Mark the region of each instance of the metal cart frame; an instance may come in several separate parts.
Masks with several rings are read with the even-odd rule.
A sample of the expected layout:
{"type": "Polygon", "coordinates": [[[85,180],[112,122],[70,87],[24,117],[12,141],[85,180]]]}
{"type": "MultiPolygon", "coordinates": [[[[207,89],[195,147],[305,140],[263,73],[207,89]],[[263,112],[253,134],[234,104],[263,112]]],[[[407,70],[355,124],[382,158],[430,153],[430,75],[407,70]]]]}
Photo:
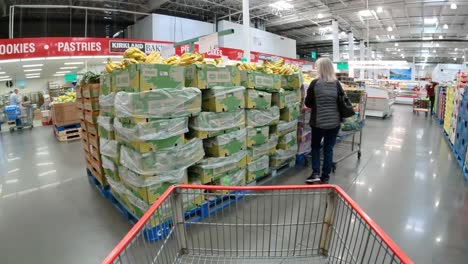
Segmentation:
{"type": "Polygon", "coordinates": [[[170,187],[149,209],[102,262],[103,264],[118,263],[282,263],[398,263],[409,264],[413,263],[409,258],[373,220],[338,186],[330,185],[267,186],[225,186],[179,185],[170,187]],[[189,201],[201,192],[210,195],[211,199],[207,202],[209,209],[208,215],[202,219],[190,212],[197,209],[190,209],[189,201]],[[148,232],[157,232],[162,238],[153,244],[147,241],[148,232]],[[155,225],[165,226],[154,230],[155,225]]]}

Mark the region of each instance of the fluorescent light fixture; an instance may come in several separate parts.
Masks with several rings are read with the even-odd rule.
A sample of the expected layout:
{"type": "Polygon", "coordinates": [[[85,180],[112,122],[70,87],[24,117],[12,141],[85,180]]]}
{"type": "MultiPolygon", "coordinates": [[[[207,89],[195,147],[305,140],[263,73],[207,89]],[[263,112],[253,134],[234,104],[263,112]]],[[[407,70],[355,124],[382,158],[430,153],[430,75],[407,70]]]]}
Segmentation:
{"type": "Polygon", "coordinates": [[[55,57],[46,57],[46,60],[55,60],[66,59],[70,59],[70,57],[68,56],[59,56],[55,57]]]}
{"type": "Polygon", "coordinates": [[[56,74],[60,74],[71,73],[71,71],[57,71],[56,74]]]}
{"type": "Polygon", "coordinates": [[[60,76],[64,76],[66,74],[54,74],[53,76],[57,77],[60,76]]]}
{"type": "Polygon", "coordinates": [[[379,40],[380,40],[380,38],[377,34],[376,36],[376,39],[379,40]]]}
{"type": "Polygon", "coordinates": [[[458,8],[457,7],[456,3],[452,3],[450,6],[450,8],[454,10],[458,8]]]}
{"type": "Polygon", "coordinates": [[[7,63],[18,62],[21,60],[19,59],[10,59],[8,60],[0,60],[0,63],[7,63]]]}
{"type": "Polygon", "coordinates": [[[64,65],[82,65],[85,63],[83,62],[65,62],[64,65]]]}
{"type": "Polygon", "coordinates": [[[27,73],[29,74],[25,74],[25,76],[36,76],[42,74],[40,73],[27,73]]]}
{"type": "Polygon", "coordinates": [[[3,74],[7,73],[5,72],[0,72],[0,75],[3,74]]]}
{"type": "Polygon", "coordinates": [[[294,6],[291,4],[285,1],[278,1],[269,5],[269,6],[278,10],[288,10],[293,9],[294,6]]]}
{"type": "Polygon", "coordinates": [[[424,24],[430,25],[435,24],[439,23],[438,22],[438,21],[437,17],[433,17],[431,18],[424,18],[424,24]]]}
{"type": "Polygon", "coordinates": [[[397,43],[395,43],[394,46],[397,47],[400,45],[397,43]]]}
{"type": "Polygon", "coordinates": [[[77,69],[79,67],[73,66],[69,66],[71,67],[60,67],[61,70],[73,69],[77,69]]]}
{"type": "Polygon", "coordinates": [[[24,68],[37,67],[41,67],[45,64],[31,64],[29,65],[25,65],[21,66],[24,68]]]}
{"type": "Polygon", "coordinates": [[[383,8],[379,6],[379,8],[378,6],[376,10],[377,12],[378,13],[382,13],[383,12],[383,8]]]}
{"type": "Polygon", "coordinates": [[[391,39],[395,39],[395,36],[393,35],[390,36],[391,39]]]}
{"type": "Polygon", "coordinates": [[[459,49],[457,48],[453,49],[456,51],[459,49]]]}
{"type": "Polygon", "coordinates": [[[387,29],[387,31],[391,32],[392,30],[393,32],[393,28],[390,26],[388,26],[387,29]]]}
{"type": "Polygon", "coordinates": [[[8,78],[4,79],[0,79],[0,81],[10,81],[13,79],[11,78],[8,78]]]}
{"type": "Polygon", "coordinates": [[[0,76],[0,79],[9,78],[11,77],[9,76],[0,76]]]}
{"type": "Polygon", "coordinates": [[[429,50],[421,50],[422,53],[429,53],[429,50]]]}
{"type": "Polygon", "coordinates": [[[434,48],[433,53],[436,53],[436,50],[434,48]]]}
{"type": "Polygon", "coordinates": [[[438,38],[440,39],[443,39],[443,36],[441,35],[440,34],[438,38]]]}
{"type": "Polygon", "coordinates": [[[24,72],[31,72],[42,71],[42,69],[25,69],[24,72]]]}
{"type": "Polygon", "coordinates": [[[463,55],[462,58],[465,59],[465,55],[463,55]]]}
{"type": "Polygon", "coordinates": [[[397,49],[398,52],[402,51],[400,50],[402,49],[397,49]]]}
{"type": "Polygon", "coordinates": [[[372,17],[373,15],[371,11],[372,10],[367,9],[365,10],[358,11],[358,15],[362,17],[372,17]]]}
{"type": "Polygon", "coordinates": [[[346,32],[344,31],[343,30],[340,34],[344,36],[346,35],[346,32]]]}
{"type": "Polygon", "coordinates": [[[433,40],[433,37],[423,37],[422,40],[433,40]]]}
{"type": "Polygon", "coordinates": [[[441,45],[438,43],[436,43],[436,47],[439,47],[441,45]]]}
{"type": "Polygon", "coordinates": [[[444,24],[443,27],[443,29],[448,29],[448,25],[446,24],[444,24]]]}
{"type": "Polygon", "coordinates": [[[44,60],[47,58],[43,57],[38,57],[40,58],[29,58],[21,59],[21,62],[32,61],[44,60]]]}
{"type": "Polygon", "coordinates": [[[26,76],[26,79],[39,78],[41,77],[39,76],[26,76]]]}
{"type": "Polygon", "coordinates": [[[321,19],[322,17],[323,19],[323,14],[319,13],[317,16],[317,18],[321,19]]]}
{"type": "Polygon", "coordinates": [[[458,58],[453,58],[454,61],[458,60],[456,59],[458,58]]]}

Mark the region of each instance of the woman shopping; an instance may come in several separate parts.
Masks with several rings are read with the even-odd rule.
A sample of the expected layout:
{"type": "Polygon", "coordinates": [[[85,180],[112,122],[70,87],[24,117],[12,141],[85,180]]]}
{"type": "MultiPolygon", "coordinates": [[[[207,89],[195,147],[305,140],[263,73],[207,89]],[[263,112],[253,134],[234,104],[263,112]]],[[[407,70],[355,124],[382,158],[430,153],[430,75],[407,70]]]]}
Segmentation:
{"type": "Polygon", "coordinates": [[[321,58],[316,63],[318,74],[318,79],[313,80],[309,86],[304,104],[311,109],[310,125],[312,129],[312,142],[311,146],[312,162],[312,167],[313,171],[311,176],[307,178],[306,183],[314,184],[321,183],[328,183],[333,163],[333,149],[335,145],[337,135],[340,129],[342,118],[340,111],[338,100],[340,96],[344,95],[343,89],[336,78],[334,67],[330,59],[326,58],[321,58]],[[324,159],[322,169],[320,172],[320,152],[322,138],[323,140],[323,155],[324,159]]]}

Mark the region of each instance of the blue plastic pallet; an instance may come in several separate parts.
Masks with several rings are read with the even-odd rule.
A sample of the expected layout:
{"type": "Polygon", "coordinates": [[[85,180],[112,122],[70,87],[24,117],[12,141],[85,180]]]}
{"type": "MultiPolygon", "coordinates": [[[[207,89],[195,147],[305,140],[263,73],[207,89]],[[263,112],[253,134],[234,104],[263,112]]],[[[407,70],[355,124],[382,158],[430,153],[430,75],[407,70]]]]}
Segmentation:
{"type": "Polygon", "coordinates": [[[99,192],[104,198],[108,198],[110,194],[109,187],[110,186],[103,186],[96,178],[91,172],[89,169],[86,169],[88,180],[90,183],[91,184],[96,187],[96,188],[99,192]]]}
{"type": "Polygon", "coordinates": [[[59,132],[62,131],[69,129],[74,129],[82,127],[80,123],[73,123],[75,124],[71,124],[62,126],[55,126],[55,127],[59,132]]]}

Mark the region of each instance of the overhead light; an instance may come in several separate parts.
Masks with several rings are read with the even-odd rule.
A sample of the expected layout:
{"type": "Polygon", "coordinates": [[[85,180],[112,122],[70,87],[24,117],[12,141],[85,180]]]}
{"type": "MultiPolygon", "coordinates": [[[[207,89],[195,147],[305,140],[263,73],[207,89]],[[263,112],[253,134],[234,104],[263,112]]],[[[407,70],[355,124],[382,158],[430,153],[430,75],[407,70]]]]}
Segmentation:
{"type": "Polygon", "coordinates": [[[25,76],[36,76],[42,74],[40,73],[27,73],[29,74],[25,74],[25,76]]]}
{"type": "Polygon", "coordinates": [[[0,76],[0,79],[9,78],[11,77],[9,76],[0,76]]]}
{"type": "Polygon", "coordinates": [[[465,59],[465,55],[463,55],[462,58],[465,59]]]}
{"type": "Polygon", "coordinates": [[[423,37],[422,40],[433,40],[433,37],[423,37]]]}
{"type": "Polygon", "coordinates": [[[358,11],[358,15],[362,17],[372,17],[373,15],[372,11],[368,9],[364,10],[358,11]]]}
{"type": "Polygon", "coordinates": [[[443,29],[448,29],[448,25],[446,24],[444,24],[443,27],[443,29]]]}
{"type": "Polygon", "coordinates": [[[7,63],[18,62],[21,60],[19,59],[9,59],[7,60],[0,60],[0,63],[7,63]]]}
{"type": "Polygon", "coordinates": [[[71,73],[71,71],[57,71],[56,74],[60,74],[71,73]]]}
{"type": "Polygon", "coordinates": [[[84,64],[84,62],[65,62],[64,65],[80,65],[84,64]]]}
{"type": "Polygon", "coordinates": [[[443,39],[443,36],[441,35],[440,34],[438,38],[440,39],[443,39]]]}
{"type": "Polygon", "coordinates": [[[392,34],[390,38],[392,39],[395,39],[395,36],[393,35],[392,34]]]}
{"type": "Polygon", "coordinates": [[[60,76],[64,76],[66,74],[54,74],[53,76],[57,77],[60,76]]]}
{"type": "Polygon", "coordinates": [[[436,43],[436,47],[439,47],[441,45],[438,43],[436,43]]]}
{"type": "Polygon", "coordinates": [[[60,67],[61,70],[73,69],[77,69],[79,67],[73,66],[69,67],[60,67]]]}
{"type": "Polygon", "coordinates": [[[390,26],[388,26],[387,29],[387,31],[391,32],[392,30],[393,32],[393,28],[390,26]]]}
{"type": "Polygon", "coordinates": [[[450,8],[454,10],[458,8],[457,7],[456,3],[452,3],[450,6],[450,8]]]}
{"type": "Polygon", "coordinates": [[[433,18],[424,18],[424,24],[431,25],[431,24],[435,24],[439,21],[438,20],[436,17],[431,17],[433,18]]]}
{"type": "Polygon", "coordinates": [[[10,81],[13,79],[11,78],[8,78],[4,79],[0,79],[0,81],[10,81]]]}
{"type": "Polygon", "coordinates": [[[453,49],[456,51],[459,49],[457,48],[453,49]]]}
{"type": "Polygon", "coordinates": [[[343,30],[340,34],[345,36],[346,34],[345,30],[344,32],[343,30]]]}
{"type": "Polygon", "coordinates": [[[42,71],[42,69],[25,69],[24,72],[29,72],[42,71]]]}
{"type": "Polygon", "coordinates": [[[32,64],[28,65],[24,65],[22,66],[23,68],[36,67],[40,67],[44,65],[45,64],[32,64]]]}
{"type": "Polygon", "coordinates": [[[288,10],[293,9],[294,6],[286,1],[278,1],[269,5],[269,6],[278,10],[288,10]]]}
{"type": "Polygon", "coordinates": [[[436,50],[434,48],[433,53],[436,53],[436,50]]]}
{"type": "Polygon", "coordinates": [[[401,49],[397,49],[397,51],[401,51],[401,49]]]}
{"type": "Polygon", "coordinates": [[[422,53],[429,53],[429,50],[421,50],[422,53]]]}
{"type": "Polygon", "coordinates": [[[0,72],[0,75],[3,74],[7,73],[5,72],[0,72]]]}
{"type": "Polygon", "coordinates": [[[379,40],[380,40],[380,38],[377,34],[376,36],[376,39],[379,40]]]}
{"type": "Polygon", "coordinates": [[[39,78],[41,77],[39,76],[26,76],[26,79],[39,78]]]}
{"type": "Polygon", "coordinates": [[[323,18],[323,14],[320,13],[316,16],[320,19],[323,18]]]}
{"type": "Polygon", "coordinates": [[[394,46],[397,47],[400,45],[397,43],[395,43],[394,46]]]}
{"type": "Polygon", "coordinates": [[[376,13],[382,13],[383,12],[383,8],[381,7],[377,7],[376,11],[378,12],[376,13]]]}

